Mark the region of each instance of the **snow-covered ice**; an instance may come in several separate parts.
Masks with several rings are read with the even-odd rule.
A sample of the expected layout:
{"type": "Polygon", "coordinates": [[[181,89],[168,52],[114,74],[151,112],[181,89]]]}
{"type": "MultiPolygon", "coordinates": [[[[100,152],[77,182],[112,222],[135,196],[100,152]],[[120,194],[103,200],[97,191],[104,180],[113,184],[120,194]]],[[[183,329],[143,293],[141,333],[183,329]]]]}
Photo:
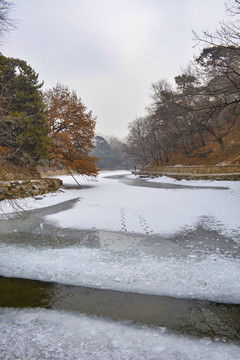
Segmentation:
{"type": "Polygon", "coordinates": [[[239,347],[233,344],[226,344],[213,341],[207,338],[197,339],[165,333],[165,329],[145,326],[139,326],[126,322],[116,322],[95,317],[49,310],[31,309],[20,310],[6,309],[0,309],[0,359],[49,360],[49,359],[66,360],[189,360],[239,360],[239,347]]]}
{"type": "Polygon", "coordinates": [[[0,275],[8,277],[17,277],[48,281],[53,281],[66,284],[79,285],[105,289],[110,289],[140,293],[164,295],[177,297],[205,299],[221,302],[232,303],[239,303],[240,295],[240,274],[239,259],[233,258],[227,258],[221,255],[207,255],[199,258],[191,255],[185,258],[169,257],[161,257],[136,251],[132,252],[118,252],[114,253],[106,250],[83,247],[72,247],[60,249],[46,249],[0,244],[0,275]]]}
{"type": "MultiPolygon", "coordinates": [[[[10,224],[2,233],[0,245],[0,275],[10,277],[18,277],[131,292],[213,300],[218,302],[239,303],[240,297],[240,269],[238,251],[240,236],[240,182],[177,181],[169,178],[149,179],[145,181],[198,186],[225,186],[228,190],[212,189],[163,189],[129,186],[117,180],[105,177],[112,175],[124,175],[124,171],[101,173],[97,182],[89,183],[84,178],[78,177],[79,183],[90,186],[75,190],[73,178],[65,176],[61,177],[65,184],[73,188],[44,196],[41,201],[31,198],[18,201],[21,208],[28,210],[36,210],[37,221],[32,223],[28,230],[10,224]],[[61,246],[42,242],[36,246],[33,240],[29,242],[26,238],[33,234],[37,238],[56,230],[51,242],[57,241],[60,231],[63,238],[79,232],[79,241],[64,241],[61,246]],[[47,208],[72,199],[78,199],[73,205],[41,215],[39,209],[47,208]],[[95,242],[92,246],[80,241],[81,233],[86,230],[92,232],[95,242]],[[208,249],[200,244],[208,241],[207,234],[203,240],[197,231],[198,227],[214,238],[209,240],[214,246],[208,249]],[[21,236],[11,243],[6,240],[13,232],[21,236]],[[222,251],[218,243],[227,247],[231,243],[230,252],[222,251]],[[179,234],[186,234],[191,237],[188,244],[179,234]]],[[[165,333],[160,329],[139,326],[62,312],[42,310],[23,310],[1,309],[0,342],[0,357],[4,359],[110,359],[144,359],[189,360],[193,359],[236,360],[240,358],[239,348],[234,345],[213,342],[208,339],[197,340],[165,333]]],[[[7,202],[2,202],[2,217],[13,211],[7,202]]],[[[128,179],[134,179],[134,175],[127,173],[128,179]]]]}
{"type": "MultiPolygon", "coordinates": [[[[30,198],[18,200],[19,205],[24,209],[31,210],[51,206],[61,202],[79,197],[80,200],[73,209],[47,217],[49,221],[57,222],[59,226],[66,228],[89,229],[94,229],[131,232],[147,234],[158,234],[169,235],[186,228],[195,228],[201,218],[211,219],[210,227],[216,229],[226,235],[240,234],[240,182],[234,181],[179,181],[165,177],[154,179],[146,181],[197,186],[224,186],[229,188],[228,190],[192,189],[162,189],[131,187],[112,179],[107,176],[125,174],[130,178],[136,177],[125,171],[116,171],[114,172],[101,172],[97,182],[92,183],[83,177],[78,177],[78,181],[83,185],[93,186],[91,188],[71,189],[64,192],[60,191],[53,194],[46,194],[41,201],[30,198]]],[[[2,208],[6,214],[15,211],[7,202],[1,202],[0,215],[2,208]]],[[[60,176],[65,185],[76,185],[73,179],[69,176],[60,176]]]]}
{"type": "MultiPolygon", "coordinates": [[[[95,229],[116,231],[103,233],[102,237],[115,244],[111,247],[94,245],[90,247],[81,244],[79,231],[79,243],[66,243],[60,247],[49,247],[43,242],[39,249],[32,244],[17,243],[13,244],[1,242],[0,275],[26,278],[107,289],[190,298],[206,299],[220,302],[239,303],[240,295],[240,269],[238,256],[231,256],[231,252],[227,255],[221,252],[217,246],[211,251],[203,250],[200,254],[193,241],[184,249],[182,238],[176,243],[173,239],[165,240],[171,235],[187,229],[194,229],[200,223],[207,228],[213,228],[223,235],[233,236],[234,240],[226,238],[235,243],[234,248],[238,248],[238,241],[240,218],[240,187],[238,182],[225,182],[221,185],[228,186],[228,190],[203,189],[169,190],[128,186],[114,179],[104,178],[112,173],[101,173],[99,180],[93,187],[79,190],[68,190],[64,193],[57,193],[55,197],[50,194],[40,201],[31,200],[28,207],[36,208],[45,207],[67,199],[67,193],[70,199],[81,197],[72,208],[46,216],[40,224],[38,231],[42,231],[44,236],[44,227],[52,224],[65,230],[62,235],[68,238],[67,229],[90,229],[98,244],[104,241],[95,229]],[[146,234],[138,237],[136,233],[146,234]],[[128,232],[133,233],[129,237],[128,232]]],[[[73,178],[64,176],[62,180],[69,185],[74,184],[73,178]]],[[[81,184],[86,182],[84,178],[80,178],[81,184]]],[[[211,185],[220,185],[215,180],[211,185]]],[[[164,181],[175,182],[164,177],[164,181]]],[[[120,171],[113,174],[125,174],[120,171]]],[[[204,186],[207,182],[199,181],[204,186]]]]}
{"type": "MultiPolygon", "coordinates": [[[[109,173],[102,173],[96,186],[89,191],[89,189],[83,189],[80,193],[81,199],[73,209],[47,217],[49,220],[57,222],[59,226],[72,228],[89,229],[93,228],[114,231],[122,231],[149,234],[161,234],[168,235],[186,228],[194,228],[203,217],[212,219],[211,227],[217,228],[222,234],[231,235],[237,231],[240,235],[240,186],[239,182],[212,182],[212,185],[225,186],[229,186],[229,190],[191,189],[176,190],[162,189],[131,187],[124,184],[116,180],[105,178],[109,173]]],[[[63,181],[69,183],[69,178],[62,177],[63,181]]],[[[199,181],[198,184],[204,186],[204,181],[199,181]]]]}

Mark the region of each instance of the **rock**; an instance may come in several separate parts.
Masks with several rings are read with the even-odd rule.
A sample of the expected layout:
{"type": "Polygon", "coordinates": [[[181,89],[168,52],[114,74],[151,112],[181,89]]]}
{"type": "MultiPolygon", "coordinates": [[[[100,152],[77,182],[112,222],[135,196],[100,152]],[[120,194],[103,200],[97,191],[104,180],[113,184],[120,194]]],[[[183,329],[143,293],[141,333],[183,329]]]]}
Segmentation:
{"type": "Polygon", "coordinates": [[[50,192],[54,192],[58,190],[62,183],[61,179],[51,178],[47,178],[39,180],[31,180],[9,181],[4,181],[0,182],[0,200],[17,198],[21,198],[30,196],[34,196],[36,200],[40,200],[43,198],[39,195],[50,192]]]}

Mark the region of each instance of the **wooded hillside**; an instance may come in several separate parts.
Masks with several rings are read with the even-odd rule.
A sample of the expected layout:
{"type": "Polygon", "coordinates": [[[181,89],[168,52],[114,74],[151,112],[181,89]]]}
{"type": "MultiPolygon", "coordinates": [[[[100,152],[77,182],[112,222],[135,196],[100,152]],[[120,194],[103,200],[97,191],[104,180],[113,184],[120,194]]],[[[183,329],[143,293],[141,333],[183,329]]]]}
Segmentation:
{"type": "Polygon", "coordinates": [[[148,108],[147,115],[136,119],[129,124],[129,133],[125,142],[125,150],[137,166],[154,166],[166,164],[204,164],[224,162],[239,163],[240,114],[240,2],[236,0],[228,3],[227,12],[230,17],[230,21],[221,23],[220,27],[214,34],[204,33],[203,37],[196,35],[196,39],[202,47],[199,55],[183,71],[180,75],[176,76],[174,86],[164,79],[152,84],[152,91],[151,102],[148,108]]]}

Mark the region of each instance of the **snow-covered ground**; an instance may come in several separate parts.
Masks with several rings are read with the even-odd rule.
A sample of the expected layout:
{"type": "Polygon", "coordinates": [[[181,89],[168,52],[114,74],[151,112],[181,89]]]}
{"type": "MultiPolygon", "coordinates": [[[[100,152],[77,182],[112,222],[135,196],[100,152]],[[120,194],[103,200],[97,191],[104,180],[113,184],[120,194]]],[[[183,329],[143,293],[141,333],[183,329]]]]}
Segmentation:
{"type": "MultiPolygon", "coordinates": [[[[65,241],[61,247],[29,243],[9,243],[3,239],[0,244],[0,275],[38,279],[63,283],[134,292],[213,300],[221,302],[240,303],[240,267],[237,252],[240,236],[240,182],[177,181],[166,177],[147,181],[214,187],[211,189],[163,189],[129,186],[116,179],[106,177],[112,175],[124,175],[124,171],[101,173],[97,182],[88,182],[83,177],[78,177],[79,183],[90,186],[79,189],[71,189],[43,196],[42,200],[28,199],[19,201],[20,206],[28,210],[48,207],[72,199],[80,198],[73,207],[47,215],[39,219],[30,231],[35,236],[48,234],[51,229],[62,229],[62,237],[69,233],[79,231],[79,241],[74,243],[65,241]],[[95,242],[90,246],[91,239],[82,243],[81,235],[87,237],[83,230],[90,230],[95,242]],[[215,186],[226,186],[227,190],[214,189],[215,186]],[[211,248],[206,245],[208,241],[215,244],[211,248]]],[[[7,343],[15,339],[13,349],[7,348],[4,359],[27,359],[185,359],[240,359],[239,348],[233,345],[219,344],[206,339],[200,340],[192,340],[164,333],[162,329],[154,329],[71,314],[41,310],[3,310],[1,312],[1,324],[0,356],[7,343]]],[[[16,224],[16,228],[3,231],[6,238],[12,232],[25,234],[16,224]]],[[[63,176],[62,179],[66,185],[75,185],[71,177],[63,176]]],[[[7,203],[3,203],[3,214],[12,211],[7,203]]],[[[129,180],[135,178],[128,173],[129,180]]]]}

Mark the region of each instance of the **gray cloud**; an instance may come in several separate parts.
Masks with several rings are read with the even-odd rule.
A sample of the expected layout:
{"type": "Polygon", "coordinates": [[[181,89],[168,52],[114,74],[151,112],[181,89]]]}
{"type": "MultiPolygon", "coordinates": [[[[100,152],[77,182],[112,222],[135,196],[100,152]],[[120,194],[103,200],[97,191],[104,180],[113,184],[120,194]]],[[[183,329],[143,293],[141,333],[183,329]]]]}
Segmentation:
{"type": "Polygon", "coordinates": [[[214,31],[224,16],[224,0],[87,0],[21,0],[15,11],[14,17],[20,20],[17,30],[11,33],[9,39],[3,48],[3,53],[7,56],[19,57],[25,60],[39,73],[40,79],[45,81],[45,88],[54,86],[58,81],[76,90],[78,94],[86,105],[97,117],[97,131],[108,135],[113,134],[122,138],[127,132],[127,123],[134,119],[136,115],[144,115],[145,107],[149,102],[150,84],[164,78],[172,81],[179,72],[181,67],[187,64],[197,50],[193,48],[191,28],[200,32],[207,29],[214,31]]]}

